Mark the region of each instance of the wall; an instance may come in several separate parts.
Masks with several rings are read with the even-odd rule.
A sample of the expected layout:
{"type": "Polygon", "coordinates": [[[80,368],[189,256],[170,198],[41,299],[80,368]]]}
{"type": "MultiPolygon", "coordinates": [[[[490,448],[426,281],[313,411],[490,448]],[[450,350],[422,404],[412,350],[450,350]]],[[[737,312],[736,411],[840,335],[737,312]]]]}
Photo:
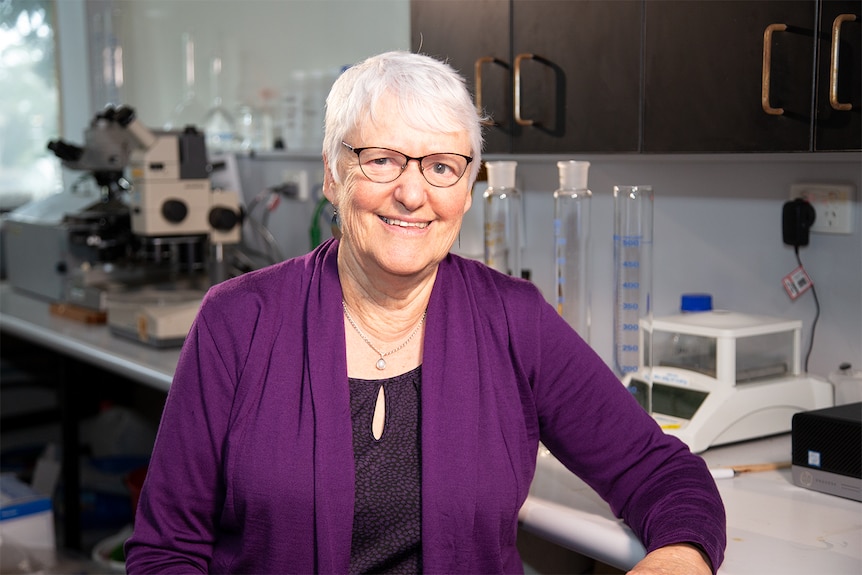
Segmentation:
{"type": "MultiPolygon", "coordinates": [[[[653,296],[656,316],[677,313],[680,294],[688,292],[712,292],[715,308],[803,320],[803,348],[807,348],[816,310],[811,291],[793,302],[781,287],[781,278],[798,266],[792,248],[783,244],[781,232],[781,211],[794,182],[850,182],[856,187],[853,234],[847,235],[812,234],[809,246],[799,249],[802,262],[815,284],[821,308],[808,370],[825,377],[843,361],[862,368],[862,227],[860,223],[859,192],[862,181],[862,153],[832,154],[697,156],[613,156],[573,158],[591,160],[589,184],[592,191],[592,318],[591,341],[609,364],[612,358],[613,266],[613,207],[612,188],[614,184],[653,184],[655,192],[653,296]]],[[[522,158],[519,167],[526,195],[528,217],[526,261],[533,267],[533,279],[548,297],[554,286],[552,248],[553,190],[558,186],[555,161],[522,158]]]]}
{"type": "MultiPolygon", "coordinates": [[[[862,368],[862,210],[860,204],[862,153],[784,154],[645,156],[636,155],[559,157],[543,156],[518,156],[518,184],[525,196],[527,244],[523,263],[548,300],[552,300],[554,285],[553,248],[553,192],[558,186],[557,159],[590,160],[589,186],[593,192],[591,225],[592,289],[592,317],[591,342],[609,365],[613,365],[613,184],[653,184],[655,192],[653,296],[656,316],[677,313],[680,293],[710,292],[716,308],[803,321],[803,352],[808,348],[816,309],[811,291],[792,301],[781,286],[781,278],[798,266],[792,248],[782,243],[781,208],[789,198],[791,184],[800,182],[851,183],[856,187],[852,235],[811,234],[809,246],[800,249],[801,261],[816,286],[821,309],[809,363],[809,372],[825,377],[843,361],[862,368]]],[[[286,201],[270,216],[269,225],[289,256],[308,250],[308,232],[314,202],[286,201]]],[[[245,198],[279,182],[286,166],[315,171],[320,162],[311,156],[298,160],[251,158],[241,161],[245,198]]],[[[460,243],[453,251],[481,259],[481,203],[475,201],[465,220],[460,243]]]]}
{"type": "MultiPolygon", "coordinates": [[[[813,234],[810,245],[800,250],[803,264],[817,286],[821,309],[808,370],[824,377],[844,361],[862,368],[862,238],[859,203],[862,182],[862,156],[858,153],[832,154],[791,154],[656,156],[625,155],[566,158],[591,160],[590,185],[593,191],[593,346],[612,364],[612,185],[619,183],[648,183],[655,186],[655,221],[654,284],[655,312],[662,315],[675,312],[682,292],[709,291],[717,308],[803,320],[804,348],[810,340],[815,308],[811,292],[792,302],[780,285],[781,278],[797,266],[792,249],[781,242],[781,209],[794,182],[852,182],[856,187],[854,232],[847,236],[813,234]]],[[[144,2],[115,2],[111,11],[125,58],[125,83],[121,91],[146,123],[160,126],[181,94],[181,33],[192,32],[198,40],[198,84],[207,93],[206,58],[217,47],[226,54],[227,94],[234,103],[256,96],[262,88],[287,89],[292,70],[331,69],[383,50],[409,48],[409,0],[257,0],[233,1],[151,0],[144,2]]],[[[556,157],[519,157],[519,184],[526,193],[527,233],[526,261],[535,282],[549,298],[553,288],[552,230],[552,191],[557,187],[556,157]]],[[[311,153],[290,161],[283,156],[247,158],[240,162],[244,191],[247,201],[269,186],[281,183],[285,169],[297,167],[319,174],[319,153],[311,153]]],[[[269,222],[286,255],[302,254],[308,247],[308,227],[314,203],[289,200],[270,216],[269,222]]],[[[475,203],[462,232],[462,250],[476,256],[481,212],[475,203]]],[[[104,10],[104,2],[91,2],[91,26],[94,11],[104,10]]]]}
{"type": "Polygon", "coordinates": [[[112,17],[117,38],[123,49],[124,85],[121,91],[126,103],[135,106],[141,119],[150,126],[161,126],[183,95],[183,33],[190,33],[195,41],[195,86],[199,96],[208,105],[213,97],[207,64],[215,53],[223,58],[223,96],[228,107],[234,110],[240,103],[257,104],[264,89],[280,96],[291,87],[291,75],[294,71],[331,73],[374,53],[395,49],[409,49],[409,0],[147,0],[131,2],[121,1],[90,16],[92,21],[106,21],[106,14],[112,17]]]}

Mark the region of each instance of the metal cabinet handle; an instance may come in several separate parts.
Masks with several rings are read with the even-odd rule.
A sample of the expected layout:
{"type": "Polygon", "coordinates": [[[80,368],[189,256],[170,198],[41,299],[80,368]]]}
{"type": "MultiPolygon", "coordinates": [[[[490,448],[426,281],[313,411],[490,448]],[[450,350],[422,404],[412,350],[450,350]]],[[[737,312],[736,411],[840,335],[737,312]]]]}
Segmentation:
{"type": "Polygon", "coordinates": [[[762,108],[768,115],[781,115],[785,112],[783,108],[773,108],[770,104],[770,87],[771,65],[771,45],[773,32],[785,31],[788,27],[784,24],[771,24],[764,30],[763,43],[762,83],[761,100],[762,108]]]}
{"type": "Polygon", "coordinates": [[[523,53],[517,55],[514,60],[514,70],[513,74],[514,78],[514,101],[513,105],[514,111],[514,118],[516,123],[523,126],[530,126],[539,123],[533,120],[525,119],[521,118],[521,62],[526,59],[537,59],[536,55],[529,53],[523,53]]]}
{"type": "MultiPolygon", "coordinates": [[[[482,100],[483,88],[482,68],[484,64],[498,64],[504,67],[508,68],[505,62],[494,57],[490,56],[482,56],[475,61],[474,65],[475,87],[475,94],[474,99],[476,110],[480,117],[484,117],[485,113],[482,100]]],[[[501,124],[489,118],[488,120],[483,122],[483,125],[490,126],[497,126],[501,124]]]]}
{"type": "Polygon", "coordinates": [[[851,22],[857,19],[856,14],[840,14],[833,20],[832,31],[830,73],[829,101],[832,108],[841,111],[847,111],[852,109],[852,103],[842,103],[838,101],[838,77],[840,33],[841,26],[845,22],[851,22]]]}

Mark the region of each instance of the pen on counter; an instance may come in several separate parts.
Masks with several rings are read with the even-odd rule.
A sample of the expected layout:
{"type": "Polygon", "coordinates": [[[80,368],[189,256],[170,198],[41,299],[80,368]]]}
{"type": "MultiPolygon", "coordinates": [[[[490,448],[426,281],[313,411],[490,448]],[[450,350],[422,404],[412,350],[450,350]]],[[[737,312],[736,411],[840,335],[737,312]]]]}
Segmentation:
{"type": "Polygon", "coordinates": [[[717,480],[722,479],[730,479],[734,477],[735,473],[732,468],[726,467],[728,468],[710,468],[710,472],[713,478],[717,480]]]}
{"type": "Polygon", "coordinates": [[[769,463],[729,466],[730,467],[720,467],[710,468],[710,473],[714,479],[730,479],[741,473],[769,471],[787,468],[791,466],[791,462],[775,462],[769,463]]]}

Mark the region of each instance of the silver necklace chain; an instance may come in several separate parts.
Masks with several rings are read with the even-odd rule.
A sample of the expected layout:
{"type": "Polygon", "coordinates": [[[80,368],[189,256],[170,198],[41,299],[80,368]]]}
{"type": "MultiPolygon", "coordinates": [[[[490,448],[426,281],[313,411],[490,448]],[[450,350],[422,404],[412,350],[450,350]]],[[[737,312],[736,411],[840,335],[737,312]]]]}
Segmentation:
{"type": "Polygon", "coordinates": [[[417,334],[424,323],[427,313],[427,308],[424,312],[418,324],[404,342],[394,349],[385,353],[379,350],[360,329],[351,316],[348,310],[346,302],[342,299],[342,304],[345,316],[350,324],[358,334],[363,341],[376,353],[380,356],[375,365],[378,370],[385,370],[386,364],[385,357],[394,354],[404,348],[414,337],[417,334]]]}

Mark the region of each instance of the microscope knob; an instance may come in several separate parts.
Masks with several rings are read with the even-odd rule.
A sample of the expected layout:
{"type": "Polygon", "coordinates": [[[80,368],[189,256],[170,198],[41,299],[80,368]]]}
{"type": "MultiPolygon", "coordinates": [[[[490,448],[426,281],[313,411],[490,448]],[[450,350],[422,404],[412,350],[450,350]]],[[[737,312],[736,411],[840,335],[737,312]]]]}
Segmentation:
{"type": "Polygon", "coordinates": [[[114,118],[117,123],[124,127],[128,126],[135,118],[136,116],[134,109],[128,106],[122,106],[115,109],[114,112],[114,118]]]}
{"type": "Polygon", "coordinates": [[[220,231],[229,231],[235,227],[240,221],[240,215],[236,212],[228,208],[220,207],[214,207],[209,214],[209,222],[213,229],[220,231]]]}
{"type": "Polygon", "coordinates": [[[184,201],[173,199],[165,201],[162,207],[162,215],[168,222],[178,223],[183,221],[188,216],[188,208],[184,201]]]}

